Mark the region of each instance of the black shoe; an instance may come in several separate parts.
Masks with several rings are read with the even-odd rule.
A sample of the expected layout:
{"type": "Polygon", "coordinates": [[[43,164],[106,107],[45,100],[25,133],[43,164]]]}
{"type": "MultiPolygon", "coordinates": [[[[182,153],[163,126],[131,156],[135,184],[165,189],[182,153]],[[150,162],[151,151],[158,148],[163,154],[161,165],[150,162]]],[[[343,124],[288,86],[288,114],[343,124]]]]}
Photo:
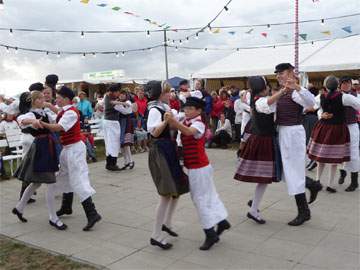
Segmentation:
{"type": "Polygon", "coordinates": [[[344,190],[347,192],[351,192],[355,191],[358,187],[359,186],[358,183],[358,172],[352,172],[351,175],[351,182],[350,186],[349,186],[344,190]]]}
{"type": "Polygon", "coordinates": [[[201,250],[208,250],[216,243],[220,240],[220,239],[216,233],[214,229],[215,228],[210,228],[212,229],[204,229],[205,235],[206,233],[206,238],[204,242],[199,248],[201,250]]]}
{"type": "Polygon", "coordinates": [[[150,240],[150,244],[156,246],[157,246],[165,250],[167,250],[171,248],[172,248],[173,245],[170,243],[166,243],[164,244],[152,238],[150,240]]]}
{"type": "Polygon", "coordinates": [[[132,163],[127,163],[129,164],[125,164],[122,168],[121,166],[120,170],[126,170],[129,166],[130,168],[130,164],[132,163]]]}
{"type": "MultiPolygon", "coordinates": [[[[249,200],[247,204],[251,209],[252,206],[252,202],[254,201],[250,200],[249,200]]],[[[257,211],[258,212],[260,212],[258,208],[257,211]]]]}
{"type": "Polygon", "coordinates": [[[118,165],[107,165],[106,168],[107,170],[112,171],[120,171],[124,169],[118,167],[118,165]]]}
{"type": "Polygon", "coordinates": [[[28,204],[30,204],[36,202],[36,200],[32,198],[30,198],[27,203],[28,204]]]}
{"type": "Polygon", "coordinates": [[[135,162],[133,161],[129,163],[129,169],[133,169],[135,165],[135,162]]]}
{"type": "Polygon", "coordinates": [[[330,193],[336,193],[337,192],[336,189],[329,187],[327,187],[326,190],[327,191],[330,193]]]}
{"type": "Polygon", "coordinates": [[[90,197],[83,201],[82,204],[88,221],[86,226],[83,229],[83,231],[89,231],[95,224],[96,223],[100,221],[102,217],[97,213],[96,209],[91,197],[90,197]]]}
{"type": "Polygon", "coordinates": [[[315,181],[309,177],[306,177],[306,189],[307,187],[310,191],[310,197],[309,204],[310,204],[316,200],[318,194],[322,189],[323,188],[320,182],[321,181],[315,181]]]}
{"type": "Polygon", "coordinates": [[[317,163],[315,162],[310,166],[308,167],[308,171],[311,171],[317,167],[317,163]]]}
{"type": "Polygon", "coordinates": [[[94,158],[91,158],[92,162],[94,162],[94,163],[98,161],[96,157],[92,157],[94,158]]]}
{"type": "Polygon", "coordinates": [[[65,230],[67,229],[67,225],[63,223],[60,227],[57,223],[58,222],[53,222],[50,220],[49,219],[49,224],[59,230],[65,230]]]}
{"type": "Polygon", "coordinates": [[[13,208],[12,211],[13,214],[16,215],[21,222],[26,223],[27,221],[28,220],[24,218],[22,213],[21,213],[15,208],[13,208]]]}
{"type": "Polygon", "coordinates": [[[310,209],[309,208],[306,200],[306,196],[305,193],[301,193],[303,194],[299,194],[295,195],[295,198],[298,210],[298,214],[296,218],[289,222],[288,225],[293,226],[299,226],[303,224],[305,222],[311,219],[310,209]]]}
{"type": "Polygon", "coordinates": [[[177,237],[178,237],[178,234],[177,233],[173,231],[165,225],[162,225],[162,231],[163,231],[167,232],[170,236],[177,237]]]}
{"type": "Polygon", "coordinates": [[[218,223],[217,231],[216,232],[219,237],[225,230],[229,230],[231,228],[231,224],[225,219],[218,223]]]}
{"type": "Polygon", "coordinates": [[[58,217],[65,215],[71,215],[72,213],[73,194],[72,192],[71,192],[67,193],[63,193],[62,198],[62,203],[61,207],[56,213],[58,217]]]}
{"type": "Polygon", "coordinates": [[[347,172],[345,170],[341,169],[340,170],[340,176],[338,182],[338,184],[342,185],[344,182],[347,175],[347,172]]]}
{"type": "Polygon", "coordinates": [[[247,217],[255,221],[256,223],[260,224],[264,224],[267,222],[259,217],[257,217],[253,216],[249,211],[247,214],[247,217]]]}

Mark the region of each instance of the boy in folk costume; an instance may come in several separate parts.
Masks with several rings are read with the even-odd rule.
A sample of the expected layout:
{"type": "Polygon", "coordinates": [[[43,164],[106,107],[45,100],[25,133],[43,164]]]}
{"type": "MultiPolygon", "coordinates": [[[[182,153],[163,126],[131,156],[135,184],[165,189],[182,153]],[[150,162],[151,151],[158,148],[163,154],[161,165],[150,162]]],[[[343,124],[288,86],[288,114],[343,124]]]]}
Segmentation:
{"type": "Polygon", "coordinates": [[[86,160],[86,148],[83,142],[80,127],[80,120],[79,113],[76,108],[72,105],[72,101],[75,95],[72,90],[64,86],[58,91],[57,98],[57,103],[62,109],[59,113],[57,119],[57,124],[51,124],[40,122],[43,127],[55,132],[60,132],[60,140],[63,147],[60,156],[60,169],[57,178],[57,186],[65,192],[74,192],[79,196],[87,218],[87,225],[82,229],[85,231],[89,231],[95,224],[97,222],[101,220],[101,216],[97,212],[91,196],[95,194],[95,190],[91,187],[88,174],[88,166],[86,160]]]}
{"type": "Polygon", "coordinates": [[[288,188],[288,193],[291,197],[294,194],[298,210],[298,216],[287,224],[291,226],[298,226],[302,224],[306,221],[310,220],[310,210],[306,201],[305,186],[311,191],[311,201],[315,200],[318,191],[322,188],[320,184],[310,178],[305,177],[305,167],[306,137],[304,128],[302,125],[302,113],[304,109],[311,108],[315,106],[315,98],[307,89],[303,88],[298,85],[296,76],[292,65],[288,63],[281,63],[275,67],[276,77],[281,87],[287,89],[286,94],[281,97],[277,102],[276,115],[276,120],[278,127],[279,144],[283,168],[283,176],[288,188]]]}
{"type": "MultiPolygon", "coordinates": [[[[357,121],[357,111],[353,107],[347,106],[345,108],[345,123],[346,123],[350,133],[350,161],[345,163],[343,169],[340,169],[340,175],[339,184],[343,184],[347,174],[347,172],[351,172],[351,184],[344,191],[349,192],[355,191],[358,187],[358,173],[360,169],[359,143],[359,127],[357,121]]],[[[356,91],[352,89],[352,81],[350,77],[341,77],[340,80],[340,89],[343,95],[351,95],[355,97],[359,97],[356,91]]]]}
{"type": "Polygon", "coordinates": [[[231,227],[230,223],[226,220],[228,213],[219,197],[213,182],[213,169],[209,162],[208,158],[205,151],[205,125],[201,117],[202,110],[205,106],[205,102],[199,98],[193,97],[188,97],[184,105],[185,119],[183,123],[178,122],[170,113],[165,113],[165,120],[168,120],[169,124],[181,132],[181,141],[183,146],[184,166],[188,169],[188,173],[191,197],[196,207],[200,220],[202,226],[204,230],[206,237],[205,241],[200,248],[200,250],[209,250],[215,243],[219,241],[219,237],[223,231],[231,227]],[[217,225],[217,231],[213,228],[217,225]]]}

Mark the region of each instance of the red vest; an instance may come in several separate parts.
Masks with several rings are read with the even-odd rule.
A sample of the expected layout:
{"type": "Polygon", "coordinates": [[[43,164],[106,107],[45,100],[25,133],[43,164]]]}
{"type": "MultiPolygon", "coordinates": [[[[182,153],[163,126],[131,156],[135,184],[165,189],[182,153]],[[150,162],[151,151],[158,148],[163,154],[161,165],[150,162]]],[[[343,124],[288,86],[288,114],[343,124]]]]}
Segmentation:
{"type": "MultiPolygon", "coordinates": [[[[204,134],[201,138],[197,139],[192,135],[187,136],[183,134],[181,134],[181,140],[183,147],[184,162],[184,166],[189,169],[196,169],[204,167],[210,164],[207,155],[205,151],[205,132],[204,134]]],[[[186,120],[182,123],[188,127],[192,126],[191,125],[191,122],[186,120]]],[[[202,122],[200,116],[196,121],[202,122]]]]}
{"type": "MultiPolygon", "coordinates": [[[[302,115],[303,107],[294,101],[293,102],[292,95],[292,91],[291,91],[280,98],[277,103],[276,114],[276,121],[278,125],[286,126],[301,125],[302,123],[302,115]]],[[[297,90],[292,90],[295,91],[297,90]]]]}
{"type": "Polygon", "coordinates": [[[60,134],[60,140],[62,145],[68,145],[76,143],[82,140],[82,136],[80,126],[80,118],[78,110],[75,107],[71,106],[70,108],[66,110],[62,110],[58,115],[56,120],[57,124],[65,112],[70,110],[74,111],[77,115],[78,118],[76,124],[67,131],[61,131],[60,134]]]}

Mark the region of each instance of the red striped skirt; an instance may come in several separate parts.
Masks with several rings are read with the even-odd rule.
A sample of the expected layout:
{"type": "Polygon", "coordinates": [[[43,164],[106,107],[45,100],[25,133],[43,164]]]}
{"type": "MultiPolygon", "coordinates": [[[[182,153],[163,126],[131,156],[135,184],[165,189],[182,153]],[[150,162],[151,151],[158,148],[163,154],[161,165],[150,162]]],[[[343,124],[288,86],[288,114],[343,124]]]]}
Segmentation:
{"type": "Polygon", "coordinates": [[[310,159],[323,163],[329,163],[336,164],[345,162],[350,161],[350,136],[349,131],[346,124],[326,124],[319,120],[316,124],[312,132],[310,140],[308,145],[307,152],[310,159]]]}
{"type": "Polygon", "coordinates": [[[234,179],[241,181],[248,182],[269,184],[276,180],[275,169],[275,163],[274,142],[272,136],[260,136],[251,134],[247,141],[244,149],[240,156],[239,164],[237,170],[235,174],[234,179]]]}

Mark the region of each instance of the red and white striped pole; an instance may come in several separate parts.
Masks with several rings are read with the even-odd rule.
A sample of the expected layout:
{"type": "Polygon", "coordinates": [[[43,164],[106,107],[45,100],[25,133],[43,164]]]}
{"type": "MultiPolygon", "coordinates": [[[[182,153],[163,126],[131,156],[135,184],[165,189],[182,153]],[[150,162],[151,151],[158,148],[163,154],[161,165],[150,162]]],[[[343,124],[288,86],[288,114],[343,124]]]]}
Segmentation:
{"type": "Polygon", "coordinates": [[[299,17],[298,19],[299,11],[299,6],[298,0],[295,0],[295,28],[294,45],[295,45],[294,50],[294,60],[295,70],[295,74],[298,74],[299,68],[299,17]]]}

